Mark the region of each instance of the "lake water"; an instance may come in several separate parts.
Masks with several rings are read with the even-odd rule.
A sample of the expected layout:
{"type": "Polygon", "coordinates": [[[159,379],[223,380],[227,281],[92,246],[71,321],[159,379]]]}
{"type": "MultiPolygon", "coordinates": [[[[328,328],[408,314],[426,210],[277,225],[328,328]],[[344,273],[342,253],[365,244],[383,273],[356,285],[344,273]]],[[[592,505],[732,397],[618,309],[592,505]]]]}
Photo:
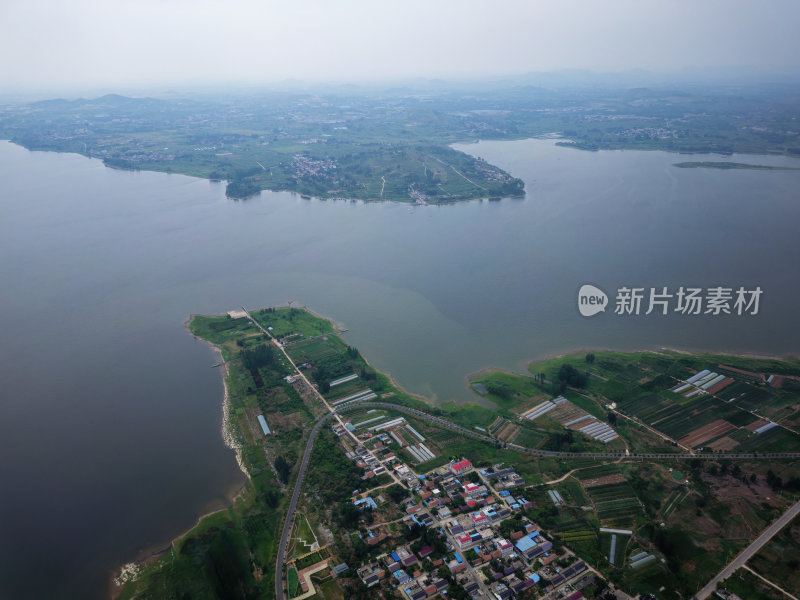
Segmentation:
{"type": "MultiPolygon", "coordinates": [[[[625,349],[671,347],[781,354],[798,352],[800,171],[722,171],[671,167],[686,157],[658,152],[584,152],[556,147],[551,139],[460,145],[526,180],[527,196],[523,200],[482,201],[442,207],[305,200],[287,193],[267,193],[244,202],[226,200],[223,185],[176,175],[116,171],[78,155],[32,152],[0,141],[0,455],[0,598],[104,598],[111,569],[163,544],[192,525],[200,514],[220,506],[243,481],[232,455],[219,436],[222,386],[211,349],[192,338],[183,327],[189,315],[297,302],[348,327],[347,340],[408,389],[438,402],[470,400],[464,376],[487,365],[523,370],[526,360],[578,348],[625,349]],[[592,282],[613,295],[619,286],[760,286],[764,291],[758,316],[617,316],[612,311],[587,319],[577,314],[576,292],[583,282],[592,282]]],[[[800,161],[782,157],[690,157],[800,167],[800,161]]]]}

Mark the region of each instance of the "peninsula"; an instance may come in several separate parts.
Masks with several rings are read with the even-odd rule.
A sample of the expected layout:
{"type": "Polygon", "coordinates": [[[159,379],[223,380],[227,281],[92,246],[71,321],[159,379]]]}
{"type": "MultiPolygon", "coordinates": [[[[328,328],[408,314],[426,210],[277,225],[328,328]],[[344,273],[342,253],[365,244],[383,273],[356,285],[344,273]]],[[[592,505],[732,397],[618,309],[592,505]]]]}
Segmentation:
{"type": "Polygon", "coordinates": [[[662,598],[686,598],[717,579],[744,598],[772,598],[777,584],[797,592],[800,582],[793,561],[799,550],[796,515],[800,510],[800,361],[664,352],[573,354],[530,365],[527,375],[488,370],[470,378],[469,387],[484,403],[433,407],[402,390],[345,342],[334,324],[304,309],[283,307],[190,318],[189,331],[220,349],[225,380],[225,434],[249,480],[231,508],[209,515],[155,560],[125,566],[114,592],[121,598],[433,598],[559,598],[610,598],[619,591],[662,598]]]}
{"type": "MultiPolygon", "coordinates": [[[[418,83],[384,88],[327,86],[266,89],[252,94],[191,95],[165,98],[131,97],[111,94],[96,98],[56,99],[0,107],[0,137],[34,150],[73,152],[103,160],[108,167],[178,173],[226,182],[226,194],[233,199],[247,198],[263,190],[290,191],[311,198],[441,204],[484,198],[518,197],[526,194],[523,181],[503,169],[452,147],[455,143],[551,136],[560,138],[559,144],[583,150],[630,149],[722,154],[743,153],[800,156],[800,146],[793,123],[800,117],[794,88],[779,91],[754,85],[745,99],[739,86],[682,87],[664,83],[650,88],[621,88],[616,84],[551,88],[531,76],[528,80],[478,81],[466,84],[418,83]]],[[[710,166],[705,162],[678,166],[710,166]]]]}

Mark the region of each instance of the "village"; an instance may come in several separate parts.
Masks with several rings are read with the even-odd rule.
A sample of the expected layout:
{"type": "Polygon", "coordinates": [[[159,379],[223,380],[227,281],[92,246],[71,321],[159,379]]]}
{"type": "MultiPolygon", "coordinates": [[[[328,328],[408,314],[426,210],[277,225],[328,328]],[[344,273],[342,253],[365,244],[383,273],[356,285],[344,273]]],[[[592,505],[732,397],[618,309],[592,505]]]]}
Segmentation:
{"type": "MultiPolygon", "coordinates": [[[[468,459],[460,458],[425,473],[418,473],[398,457],[395,448],[405,446],[422,460],[433,456],[423,441],[409,445],[395,429],[403,427],[421,437],[402,417],[386,422],[390,431],[365,431],[357,436],[363,445],[354,447],[341,424],[334,425],[333,430],[347,450],[347,456],[363,469],[365,481],[390,471],[402,485],[402,495],[396,489],[392,499],[379,488],[368,492],[353,491],[352,502],[363,512],[377,512],[387,504],[401,512],[402,535],[392,535],[379,517],[360,536],[369,547],[390,540],[390,549],[359,565],[338,565],[333,573],[354,573],[365,586],[400,590],[404,599],[421,600],[447,591],[453,585],[463,590],[464,598],[505,600],[520,597],[538,597],[579,599],[584,597],[580,590],[595,583],[596,574],[566,548],[554,545],[537,526],[522,514],[533,505],[519,492],[526,483],[511,465],[497,464],[489,468],[476,468],[468,459]]],[[[348,422],[344,426],[352,430],[356,427],[348,422]]]]}

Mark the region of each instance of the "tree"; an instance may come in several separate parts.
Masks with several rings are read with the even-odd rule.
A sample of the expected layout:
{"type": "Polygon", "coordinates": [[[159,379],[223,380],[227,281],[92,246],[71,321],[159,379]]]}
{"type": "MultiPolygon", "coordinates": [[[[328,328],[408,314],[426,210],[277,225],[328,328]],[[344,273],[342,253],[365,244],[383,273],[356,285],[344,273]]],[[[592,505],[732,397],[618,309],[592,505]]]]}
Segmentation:
{"type": "Polygon", "coordinates": [[[352,529],[357,525],[360,518],[360,511],[352,502],[346,501],[344,502],[340,502],[338,507],[339,521],[342,526],[348,529],[352,529]]]}
{"type": "Polygon", "coordinates": [[[282,455],[277,457],[274,463],[275,468],[282,483],[287,484],[291,470],[291,466],[282,455]]]}
{"type": "Polygon", "coordinates": [[[244,367],[252,372],[257,371],[258,368],[272,364],[274,358],[273,347],[262,344],[249,350],[243,350],[240,354],[242,363],[244,367]]]}
{"type": "Polygon", "coordinates": [[[559,370],[557,376],[558,381],[565,387],[567,385],[577,388],[583,388],[587,385],[589,376],[588,373],[579,371],[569,364],[563,364],[559,370]]]}
{"type": "Polygon", "coordinates": [[[617,425],[617,417],[616,413],[610,411],[607,415],[607,419],[610,425],[617,425]]]}
{"type": "Polygon", "coordinates": [[[767,474],[767,483],[771,486],[773,490],[779,490],[783,487],[783,483],[782,478],[778,476],[770,469],[767,474]]]}
{"type": "Polygon", "coordinates": [[[503,382],[491,381],[487,381],[485,385],[486,388],[489,393],[504,399],[510,399],[513,395],[513,391],[507,384],[503,382]]]}
{"type": "Polygon", "coordinates": [[[586,362],[591,364],[594,363],[595,359],[595,355],[592,353],[588,353],[585,358],[586,362]]]}
{"type": "Polygon", "coordinates": [[[407,491],[403,487],[398,484],[394,484],[386,490],[386,493],[393,502],[397,504],[401,502],[407,495],[407,491]]]}

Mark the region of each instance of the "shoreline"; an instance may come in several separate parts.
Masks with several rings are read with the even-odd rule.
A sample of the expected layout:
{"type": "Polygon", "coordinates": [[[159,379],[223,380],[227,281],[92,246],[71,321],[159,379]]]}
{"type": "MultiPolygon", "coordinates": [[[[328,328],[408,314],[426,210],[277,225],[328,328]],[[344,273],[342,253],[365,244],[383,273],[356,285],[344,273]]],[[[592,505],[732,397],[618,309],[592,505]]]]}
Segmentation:
{"type": "MultiPolygon", "coordinates": [[[[501,199],[523,199],[527,194],[526,189],[519,196],[486,196],[448,201],[431,203],[388,198],[351,198],[346,196],[324,197],[308,194],[299,191],[286,189],[259,189],[258,191],[243,197],[229,196],[225,191],[225,199],[233,201],[244,201],[260,196],[262,192],[275,193],[285,193],[304,199],[311,199],[325,202],[332,201],[359,202],[365,204],[390,203],[412,207],[421,206],[451,206],[466,202],[483,201],[491,201],[495,198],[501,199]]],[[[127,167],[107,164],[102,158],[77,151],[35,148],[29,147],[19,142],[10,139],[0,138],[0,140],[16,145],[30,152],[49,152],[59,154],[72,154],[100,162],[103,167],[123,172],[140,173],[147,172],[168,175],[179,175],[212,183],[221,183],[230,181],[223,179],[215,179],[178,171],[173,172],[162,169],[134,167],[127,167]]],[[[533,138],[526,137],[521,139],[538,139],[538,135],[533,138]]],[[[469,144],[477,142],[467,141],[469,142],[453,142],[469,144]]]]}
{"type": "MultiPolygon", "coordinates": [[[[127,582],[136,579],[142,567],[154,561],[174,548],[175,544],[179,542],[200,524],[204,519],[219,512],[228,510],[244,492],[251,480],[242,460],[242,444],[237,440],[236,435],[231,426],[230,399],[227,379],[228,375],[228,364],[222,364],[219,368],[222,375],[223,392],[222,411],[222,418],[220,428],[221,437],[225,446],[234,451],[238,467],[245,477],[243,482],[227,490],[223,495],[225,499],[224,506],[207,511],[199,515],[194,524],[190,526],[184,531],[170,539],[166,545],[156,544],[161,548],[145,550],[132,560],[114,569],[110,574],[109,588],[111,600],[116,600],[127,582]]],[[[185,328],[193,338],[210,346],[216,354],[220,362],[224,361],[221,349],[215,345],[195,335],[189,328],[189,324],[196,315],[192,314],[184,324],[185,328]]]]}
{"type": "Polygon", "coordinates": [[[472,393],[476,393],[471,388],[471,380],[476,377],[490,372],[501,372],[514,375],[533,376],[528,369],[531,365],[576,354],[599,352],[615,352],[625,354],[646,352],[657,354],[668,352],[689,355],[721,355],[766,360],[795,360],[800,358],[800,354],[758,354],[748,351],[714,350],[707,350],[687,348],[677,348],[669,346],[660,346],[656,348],[641,348],[629,350],[618,350],[606,347],[602,348],[589,348],[585,347],[545,354],[540,357],[532,359],[524,359],[525,371],[520,372],[504,367],[484,367],[465,375],[465,388],[472,393]]]}

